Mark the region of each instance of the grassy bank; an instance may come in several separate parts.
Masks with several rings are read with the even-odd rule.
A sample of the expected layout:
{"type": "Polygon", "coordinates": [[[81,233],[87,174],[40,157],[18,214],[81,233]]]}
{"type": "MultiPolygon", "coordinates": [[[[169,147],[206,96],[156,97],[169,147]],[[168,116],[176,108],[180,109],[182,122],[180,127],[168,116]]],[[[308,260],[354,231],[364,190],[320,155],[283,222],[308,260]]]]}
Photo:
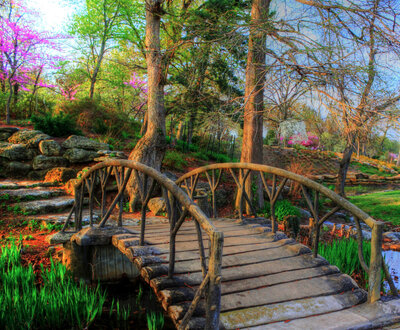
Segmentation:
{"type": "Polygon", "coordinates": [[[386,221],[390,221],[394,225],[400,225],[400,190],[397,191],[379,192],[356,196],[350,197],[349,200],[354,204],[376,219],[386,221]]]}

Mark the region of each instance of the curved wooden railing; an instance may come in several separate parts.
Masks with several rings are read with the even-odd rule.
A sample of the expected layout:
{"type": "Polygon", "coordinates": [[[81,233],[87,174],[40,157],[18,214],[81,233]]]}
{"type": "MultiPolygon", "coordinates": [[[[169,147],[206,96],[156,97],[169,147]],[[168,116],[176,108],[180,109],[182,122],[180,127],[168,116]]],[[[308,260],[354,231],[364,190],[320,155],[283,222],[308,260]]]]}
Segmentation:
{"type": "Polygon", "coordinates": [[[118,214],[117,224],[122,227],[125,192],[128,182],[132,176],[139,186],[139,193],[142,203],[140,241],[140,245],[145,245],[146,208],[155,188],[160,186],[167,205],[167,212],[170,224],[170,254],[168,275],[171,279],[174,274],[176,237],[181,226],[187,217],[191,217],[194,221],[198,239],[203,280],[196,292],[193,300],[188,310],[179,325],[179,329],[185,329],[202,297],[206,297],[206,329],[219,329],[219,323],[221,288],[221,276],[223,233],[219,232],[208,218],[186,193],[171,180],[156,170],[140,163],[126,160],[115,160],[100,163],[90,168],[78,181],[74,187],[75,201],[62,231],[65,231],[74,213],[76,231],[82,230],[82,213],[86,202],[88,202],[90,227],[94,225],[94,209],[97,204],[100,209],[100,216],[99,227],[104,227],[113,212],[118,214]],[[206,258],[202,235],[202,230],[207,234],[210,241],[208,261],[206,265],[206,258]],[[118,190],[113,194],[111,203],[107,208],[107,197],[111,183],[118,190]],[[85,201],[85,196],[89,199],[85,201]]]}
{"type": "Polygon", "coordinates": [[[392,294],[397,295],[396,288],[382,256],[382,245],[383,223],[374,219],[344,198],[320,184],[300,175],[282,169],[269,166],[247,163],[221,163],[198,168],[180,177],[176,182],[180,186],[185,189],[192,199],[195,195],[199,179],[205,179],[208,184],[211,194],[212,216],[217,218],[216,192],[221,182],[221,177],[224,171],[229,173],[236,185],[239,199],[239,216],[243,219],[243,207],[247,205],[256,216],[254,204],[245,187],[248,182],[258,183],[265,191],[270,203],[272,232],[276,232],[277,224],[275,213],[275,204],[284,187],[297,184],[301,190],[303,197],[312,216],[313,228],[311,232],[313,244],[313,256],[317,258],[318,252],[320,230],[325,221],[341,209],[350,213],[354,218],[357,232],[358,252],[360,263],[369,276],[368,297],[368,302],[374,302],[380,299],[381,285],[381,269],[383,269],[386,278],[391,288],[392,294]],[[360,222],[364,222],[372,231],[370,264],[368,268],[363,255],[363,236],[360,222]],[[320,194],[324,196],[330,200],[331,210],[322,215],[319,209],[320,194]]]}

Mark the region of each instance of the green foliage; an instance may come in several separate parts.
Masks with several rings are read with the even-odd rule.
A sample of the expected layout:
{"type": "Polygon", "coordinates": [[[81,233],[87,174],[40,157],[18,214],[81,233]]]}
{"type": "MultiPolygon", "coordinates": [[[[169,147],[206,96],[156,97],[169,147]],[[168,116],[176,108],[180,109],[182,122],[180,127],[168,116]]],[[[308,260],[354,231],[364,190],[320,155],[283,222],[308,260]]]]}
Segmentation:
{"type": "Polygon", "coordinates": [[[180,153],[180,152],[172,150],[168,150],[164,156],[163,165],[168,166],[166,167],[174,168],[179,170],[183,170],[186,165],[187,167],[187,162],[184,158],[184,154],[180,153]]]}
{"type": "Polygon", "coordinates": [[[162,313],[156,312],[151,311],[151,312],[146,314],[147,320],[148,329],[151,330],[158,330],[163,329],[165,321],[164,322],[164,317],[162,313]]]}
{"type": "MultiPolygon", "coordinates": [[[[359,259],[358,252],[358,244],[356,240],[352,239],[343,239],[341,240],[335,240],[330,243],[326,243],[322,242],[319,245],[318,253],[330,263],[330,264],[335,265],[343,272],[349,275],[358,274],[362,275],[363,281],[366,284],[368,280],[368,274],[363,270],[359,259]]],[[[371,246],[370,242],[363,241],[363,253],[365,261],[369,266],[369,262],[371,253],[371,246]]]]}
{"type": "Polygon", "coordinates": [[[275,215],[278,221],[283,221],[287,216],[291,216],[300,217],[300,212],[297,207],[296,207],[288,200],[278,200],[275,205],[275,215]]]}
{"type": "Polygon", "coordinates": [[[276,137],[276,131],[272,129],[269,129],[265,138],[264,139],[264,144],[267,145],[275,145],[279,142],[278,141],[276,137]]]}
{"type": "Polygon", "coordinates": [[[62,113],[54,114],[49,113],[42,115],[32,115],[31,120],[34,126],[34,129],[42,131],[45,133],[55,137],[62,137],[74,134],[81,134],[80,130],[78,130],[75,122],[71,116],[67,114],[62,113]]]}
{"type": "Polygon", "coordinates": [[[41,269],[42,286],[38,287],[32,265],[24,268],[20,262],[20,247],[13,240],[9,247],[2,247],[0,259],[0,287],[2,291],[0,298],[0,328],[5,329],[27,329],[36,328],[57,329],[70,327],[87,328],[97,316],[101,314],[103,305],[105,301],[105,293],[101,291],[99,285],[94,291],[82,283],[75,283],[71,275],[64,265],[51,261],[51,266],[49,270],[41,269]]]}

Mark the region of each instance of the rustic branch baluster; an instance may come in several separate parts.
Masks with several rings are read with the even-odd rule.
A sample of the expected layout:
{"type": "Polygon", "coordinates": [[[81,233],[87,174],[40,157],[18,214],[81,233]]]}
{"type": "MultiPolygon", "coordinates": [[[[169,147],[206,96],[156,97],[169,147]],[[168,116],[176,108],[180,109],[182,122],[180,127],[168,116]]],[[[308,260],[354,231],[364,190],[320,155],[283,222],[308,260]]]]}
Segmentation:
{"type": "Polygon", "coordinates": [[[276,175],[273,175],[272,182],[272,187],[271,189],[269,188],[265,177],[263,172],[259,170],[259,173],[261,177],[264,188],[265,189],[270,200],[271,219],[272,231],[274,233],[276,233],[277,225],[275,213],[275,204],[279,195],[283,189],[287,181],[287,178],[284,178],[277,189],[276,190],[276,186],[277,180],[276,175]]]}
{"type": "MultiPolygon", "coordinates": [[[[115,170],[115,174],[118,190],[120,190],[122,185],[124,181],[125,175],[125,171],[124,167],[120,166],[122,167],[116,167],[115,170]]],[[[124,199],[124,194],[121,194],[121,195],[118,202],[119,211],[118,214],[118,220],[117,224],[120,228],[122,225],[123,205],[124,199]]]]}
{"type": "Polygon", "coordinates": [[[101,188],[101,216],[102,218],[105,214],[106,210],[105,211],[106,199],[106,189],[107,183],[112,171],[113,167],[112,166],[107,168],[104,168],[99,170],[99,176],[101,188]]]}
{"type": "Polygon", "coordinates": [[[144,178],[143,188],[143,192],[141,195],[142,208],[141,209],[141,226],[140,243],[138,243],[142,246],[144,245],[145,233],[146,216],[147,206],[153,192],[156,185],[156,181],[153,179],[149,190],[148,187],[148,183],[149,177],[145,173],[144,178]]]}
{"type": "Polygon", "coordinates": [[[217,218],[218,215],[217,214],[216,201],[215,192],[219,184],[222,172],[222,170],[220,170],[218,175],[216,179],[215,174],[215,170],[211,170],[212,174],[211,178],[207,171],[205,172],[210,188],[212,195],[212,214],[213,218],[217,218]]]}
{"type": "Polygon", "coordinates": [[[116,196],[105,214],[102,218],[100,222],[99,227],[104,227],[109,217],[122,196],[123,196],[124,192],[132,171],[132,169],[128,169],[124,179],[122,183],[118,189],[118,192],[116,196]]]}
{"type": "Polygon", "coordinates": [[[243,219],[243,202],[245,198],[247,202],[251,208],[254,215],[256,215],[256,213],[248,197],[246,192],[245,191],[245,183],[251,171],[247,169],[245,172],[243,169],[239,169],[239,179],[234,173],[233,169],[229,168],[231,174],[238,188],[238,194],[240,202],[239,203],[239,216],[242,221],[243,219]]]}
{"type": "Polygon", "coordinates": [[[94,172],[90,174],[90,176],[85,181],[89,196],[89,213],[90,225],[92,228],[93,224],[93,218],[94,198],[94,189],[96,184],[97,176],[97,172],[94,172]]]}

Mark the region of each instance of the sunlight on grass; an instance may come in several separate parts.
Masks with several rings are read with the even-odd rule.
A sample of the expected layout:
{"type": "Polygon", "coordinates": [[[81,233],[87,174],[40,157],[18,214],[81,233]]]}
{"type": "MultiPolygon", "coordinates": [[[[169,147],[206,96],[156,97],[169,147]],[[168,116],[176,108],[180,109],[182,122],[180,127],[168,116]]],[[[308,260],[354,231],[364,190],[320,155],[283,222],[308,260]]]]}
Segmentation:
{"type": "Polygon", "coordinates": [[[349,200],[354,204],[360,208],[373,217],[380,220],[392,222],[395,225],[400,225],[400,191],[398,190],[396,191],[380,192],[350,197],[349,200]]]}

